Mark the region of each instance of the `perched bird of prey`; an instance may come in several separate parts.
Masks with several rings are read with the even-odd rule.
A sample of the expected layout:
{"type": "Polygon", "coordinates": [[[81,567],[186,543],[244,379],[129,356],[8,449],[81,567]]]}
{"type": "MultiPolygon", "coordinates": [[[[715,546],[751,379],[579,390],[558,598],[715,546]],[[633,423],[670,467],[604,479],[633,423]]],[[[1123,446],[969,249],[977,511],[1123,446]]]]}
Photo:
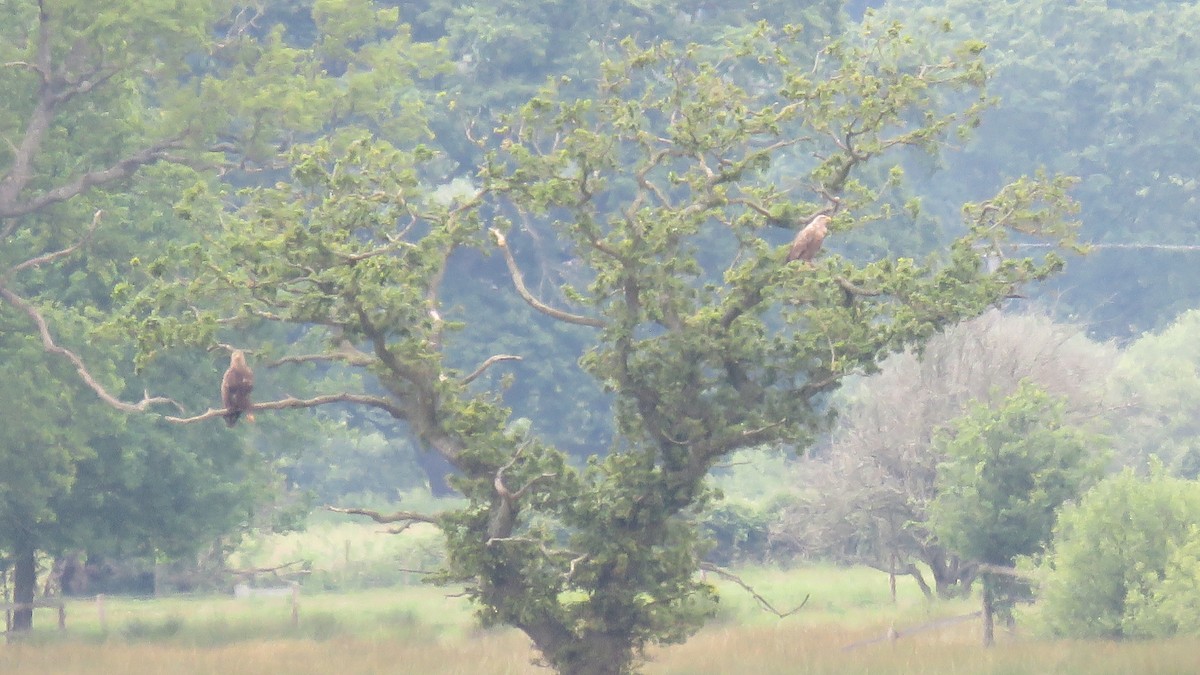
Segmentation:
{"type": "Polygon", "coordinates": [[[828,232],[827,226],[831,220],[830,216],[823,214],[819,214],[810,221],[796,236],[787,257],[787,262],[798,260],[811,261],[820,249],[823,241],[828,232]]]}
{"type": "Polygon", "coordinates": [[[247,364],[243,350],[234,350],[231,354],[229,366],[222,379],[221,388],[222,401],[226,411],[224,417],[228,426],[233,427],[244,412],[248,420],[253,421],[253,415],[249,413],[253,406],[250,399],[250,394],[253,388],[254,376],[252,371],[247,364]]]}

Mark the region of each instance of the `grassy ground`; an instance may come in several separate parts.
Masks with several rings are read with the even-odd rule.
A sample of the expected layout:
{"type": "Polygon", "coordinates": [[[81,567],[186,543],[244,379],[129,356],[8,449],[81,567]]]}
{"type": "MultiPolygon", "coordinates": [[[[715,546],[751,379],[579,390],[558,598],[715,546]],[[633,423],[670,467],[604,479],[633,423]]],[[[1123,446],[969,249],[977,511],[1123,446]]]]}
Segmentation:
{"type": "MultiPolygon", "coordinates": [[[[37,632],[23,644],[0,645],[0,672],[9,674],[142,673],[459,673],[475,675],[548,672],[532,665],[528,640],[517,631],[478,631],[465,601],[435,587],[401,587],[339,594],[305,592],[301,597],[299,627],[292,627],[290,601],[286,596],[235,599],[228,597],[170,598],[142,601],[111,598],[105,602],[107,629],[102,631],[95,603],[69,603],[65,636],[54,630],[54,610],[39,610],[37,632]]],[[[729,583],[718,582],[723,597],[714,623],[685,644],[655,649],[646,668],[647,674],[790,673],[1191,673],[1200,672],[1200,640],[1125,643],[1042,641],[1020,634],[999,633],[1000,644],[989,652],[978,648],[978,622],[973,621],[845,651],[847,645],[884,635],[891,626],[901,632],[936,618],[974,611],[974,604],[964,602],[928,604],[911,584],[900,583],[897,605],[891,605],[885,576],[870,570],[815,567],[789,571],[762,569],[745,571],[743,578],[782,611],[809,600],[799,613],[782,620],[760,610],[753,599],[729,583]]]]}

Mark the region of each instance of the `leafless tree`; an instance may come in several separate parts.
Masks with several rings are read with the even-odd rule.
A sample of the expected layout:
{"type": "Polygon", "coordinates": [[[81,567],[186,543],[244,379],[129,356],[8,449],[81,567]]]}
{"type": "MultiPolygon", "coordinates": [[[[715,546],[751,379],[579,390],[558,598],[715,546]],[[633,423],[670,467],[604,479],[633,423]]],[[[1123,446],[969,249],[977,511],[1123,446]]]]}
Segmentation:
{"type": "Polygon", "coordinates": [[[1078,326],[1059,324],[1042,314],[1006,314],[996,310],[955,327],[930,341],[922,354],[910,352],[887,359],[880,373],[864,379],[846,393],[850,398],[826,452],[803,463],[799,471],[797,505],[785,512],[773,533],[775,541],[804,551],[869,565],[895,575],[911,575],[927,595],[952,596],[968,590],[977,570],[945,549],[925,526],[928,505],[935,495],[939,457],[933,449],[933,435],[977,402],[997,403],[1012,393],[1022,380],[1031,380],[1049,393],[1066,398],[1069,418],[1079,424],[1102,426],[1106,410],[1105,384],[1118,354],[1114,345],[1091,342],[1078,326]],[[927,583],[923,570],[928,570],[934,585],[927,583]]]}

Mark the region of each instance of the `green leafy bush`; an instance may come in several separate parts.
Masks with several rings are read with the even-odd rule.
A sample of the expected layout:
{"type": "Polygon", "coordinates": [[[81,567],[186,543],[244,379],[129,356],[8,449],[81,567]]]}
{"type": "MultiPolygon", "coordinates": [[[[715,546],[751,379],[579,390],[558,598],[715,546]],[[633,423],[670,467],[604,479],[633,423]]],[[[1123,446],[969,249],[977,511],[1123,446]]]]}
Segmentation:
{"type": "Polygon", "coordinates": [[[1161,465],[1154,465],[1148,477],[1139,477],[1129,470],[1100,482],[1076,504],[1064,508],[1055,531],[1053,546],[1043,565],[1047,575],[1042,588],[1042,618],[1048,631],[1061,636],[1111,638],[1129,637],[1150,638],[1197,631],[1200,601],[1200,483],[1169,476],[1161,465]]]}

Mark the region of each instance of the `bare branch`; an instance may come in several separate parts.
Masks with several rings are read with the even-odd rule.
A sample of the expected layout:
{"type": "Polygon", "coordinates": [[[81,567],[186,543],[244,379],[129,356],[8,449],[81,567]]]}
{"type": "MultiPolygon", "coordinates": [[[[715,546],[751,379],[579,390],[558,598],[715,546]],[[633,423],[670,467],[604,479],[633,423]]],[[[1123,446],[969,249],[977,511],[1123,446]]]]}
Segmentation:
{"type": "Polygon", "coordinates": [[[80,357],[73,352],[56,344],[45,319],[35,306],[7,288],[0,286],[0,297],[29,316],[36,326],[40,335],[44,350],[48,353],[58,355],[70,361],[83,381],[100,399],[113,408],[125,412],[144,412],[152,405],[171,404],[184,413],[184,408],[177,402],[172,399],[163,397],[150,397],[147,392],[141,401],[135,404],[125,402],[112,395],[93,377],[80,357]]]}
{"type": "Polygon", "coordinates": [[[807,595],[800,605],[787,612],[781,612],[743,580],[731,572],[712,563],[706,562],[700,562],[700,569],[705,571],[712,572],[722,578],[734,582],[750,594],[760,605],[763,609],[772,613],[781,619],[799,612],[809,601],[811,594],[807,595]]]}
{"type": "Polygon", "coordinates": [[[305,560],[294,560],[294,561],[271,567],[262,567],[235,569],[236,568],[226,568],[225,571],[230,574],[235,576],[250,577],[260,574],[271,574],[277,576],[279,571],[297,565],[302,564],[305,560]]]}
{"type": "MultiPolygon", "coordinates": [[[[1155,250],[1189,252],[1200,251],[1200,245],[1137,243],[1081,243],[1082,247],[1088,250],[1103,250],[1107,249],[1130,250],[1155,250]]],[[[1061,245],[1054,243],[1006,243],[1000,244],[1001,248],[1010,249],[1060,249],[1061,245]]]]}
{"type": "Polygon", "coordinates": [[[531,306],[538,311],[560,321],[573,324],[601,328],[606,325],[602,320],[570,313],[550,307],[533,296],[526,287],[523,276],[511,252],[507,246],[505,236],[498,230],[492,227],[490,231],[495,239],[498,247],[504,256],[515,287],[520,296],[531,306]]]}
{"type": "Polygon", "coordinates": [[[983,615],[980,610],[966,614],[942,618],[901,631],[897,631],[894,627],[890,627],[885,636],[855,642],[842,648],[842,651],[852,651],[862,647],[898,639],[929,630],[937,629],[975,619],[983,615]]]}
{"type": "Polygon", "coordinates": [[[473,381],[483,374],[487,369],[496,363],[507,361],[522,361],[522,357],[516,355],[498,354],[490,357],[474,371],[470,374],[462,379],[461,383],[465,385],[473,381]]]}
{"type": "Polygon", "coordinates": [[[327,505],[323,509],[337,513],[367,516],[377,523],[383,524],[420,522],[438,525],[440,521],[439,517],[407,511],[399,511],[389,514],[367,509],[354,507],[338,507],[327,505]]]}
{"type": "MultiPolygon", "coordinates": [[[[380,397],[348,393],[321,395],[307,400],[290,397],[274,401],[253,404],[249,411],[262,410],[276,410],[298,408],[306,408],[342,402],[373,406],[384,410],[401,420],[405,415],[400,408],[387,399],[380,397]]],[[[214,409],[210,408],[205,413],[190,417],[181,417],[163,416],[166,420],[173,423],[184,424],[194,423],[224,416],[228,411],[224,409],[214,409]]]]}

